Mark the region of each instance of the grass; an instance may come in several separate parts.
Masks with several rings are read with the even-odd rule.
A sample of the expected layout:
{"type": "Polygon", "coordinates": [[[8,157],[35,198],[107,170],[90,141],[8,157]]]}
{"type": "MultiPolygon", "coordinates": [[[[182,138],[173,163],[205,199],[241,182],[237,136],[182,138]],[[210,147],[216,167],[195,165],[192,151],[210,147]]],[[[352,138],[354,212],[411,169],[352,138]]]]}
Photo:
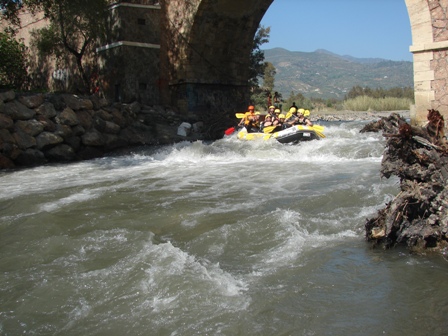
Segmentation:
{"type": "Polygon", "coordinates": [[[385,97],[387,98],[374,98],[367,96],[358,96],[358,97],[344,101],[343,106],[344,110],[357,111],[386,111],[405,110],[409,110],[411,105],[413,103],[411,99],[407,98],[385,97]]]}

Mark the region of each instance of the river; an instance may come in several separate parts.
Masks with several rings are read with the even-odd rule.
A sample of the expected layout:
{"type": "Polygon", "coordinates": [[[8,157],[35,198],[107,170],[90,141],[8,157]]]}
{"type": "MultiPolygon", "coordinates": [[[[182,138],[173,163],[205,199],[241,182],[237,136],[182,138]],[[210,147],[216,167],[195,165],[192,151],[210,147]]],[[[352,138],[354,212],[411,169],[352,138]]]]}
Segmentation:
{"type": "Polygon", "coordinates": [[[364,223],[399,192],[398,178],[381,179],[379,173],[385,142],[380,134],[358,132],[366,122],[334,122],[326,124],[326,139],[290,146],[271,141],[242,142],[233,136],[210,143],[196,142],[153,148],[140,148],[124,154],[69,164],[51,165],[0,173],[0,335],[368,335],[446,335],[448,331],[448,265],[442,256],[416,256],[401,248],[388,250],[374,249],[364,240],[364,223]]]}

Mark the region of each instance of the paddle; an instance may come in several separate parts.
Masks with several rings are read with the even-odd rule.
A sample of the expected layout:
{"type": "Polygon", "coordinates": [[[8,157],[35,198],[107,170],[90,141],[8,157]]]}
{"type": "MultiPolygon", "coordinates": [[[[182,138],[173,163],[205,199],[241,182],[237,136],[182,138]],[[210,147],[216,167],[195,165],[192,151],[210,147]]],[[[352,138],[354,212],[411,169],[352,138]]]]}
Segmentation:
{"type": "Polygon", "coordinates": [[[315,132],[319,137],[324,138],[326,137],[323,133],[317,130],[315,130],[315,132]]]}
{"type": "Polygon", "coordinates": [[[276,128],[277,128],[276,124],[275,126],[268,126],[263,128],[263,132],[266,133],[270,133],[276,128]]]}
{"type": "Polygon", "coordinates": [[[245,117],[245,113],[237,113],[235,114],[236,118],[241,119],[245,117]]]}
{"type": "Polygon", "coordinates": [[[322,132],[324,131],[324,127],[319,125],[313,125],[312,127],[315,131],[322,132]]]}

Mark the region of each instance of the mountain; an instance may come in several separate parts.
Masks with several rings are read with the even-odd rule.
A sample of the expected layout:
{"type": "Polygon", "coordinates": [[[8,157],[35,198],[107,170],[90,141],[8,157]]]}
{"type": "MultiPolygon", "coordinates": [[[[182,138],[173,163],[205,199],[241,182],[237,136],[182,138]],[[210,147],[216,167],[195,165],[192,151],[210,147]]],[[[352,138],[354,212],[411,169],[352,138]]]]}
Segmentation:
{"type": "Polygon", "coordinates": [[[326,50],[321,49],[311,52],[290,51],[282,48],[264,49],[265,61],[272,63],[276,69],[275,84],[274,90],[280,92],[284,98],[288,98],[293,90],[294,94],[301,93],[306,97],[317,97],[325,99],[331,98],[342,99],[351,88],[358,85],[364,87],[388,89],[394,87],[413,87],[413,63],[408,61],[394,61],[377,58],[357,58],[347,55],[341,56],[326,50]]]}

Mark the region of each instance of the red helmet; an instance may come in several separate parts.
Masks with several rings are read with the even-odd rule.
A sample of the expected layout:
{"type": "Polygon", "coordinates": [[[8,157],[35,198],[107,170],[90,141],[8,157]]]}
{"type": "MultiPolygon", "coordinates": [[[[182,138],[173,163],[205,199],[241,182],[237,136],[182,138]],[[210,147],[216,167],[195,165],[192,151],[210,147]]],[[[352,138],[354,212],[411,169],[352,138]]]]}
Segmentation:
{"type": "Polygon", "coordinates": [[[255,110],[255,107],[251,105],[248,107],[249,112],[251,110],[255,110]]]}

